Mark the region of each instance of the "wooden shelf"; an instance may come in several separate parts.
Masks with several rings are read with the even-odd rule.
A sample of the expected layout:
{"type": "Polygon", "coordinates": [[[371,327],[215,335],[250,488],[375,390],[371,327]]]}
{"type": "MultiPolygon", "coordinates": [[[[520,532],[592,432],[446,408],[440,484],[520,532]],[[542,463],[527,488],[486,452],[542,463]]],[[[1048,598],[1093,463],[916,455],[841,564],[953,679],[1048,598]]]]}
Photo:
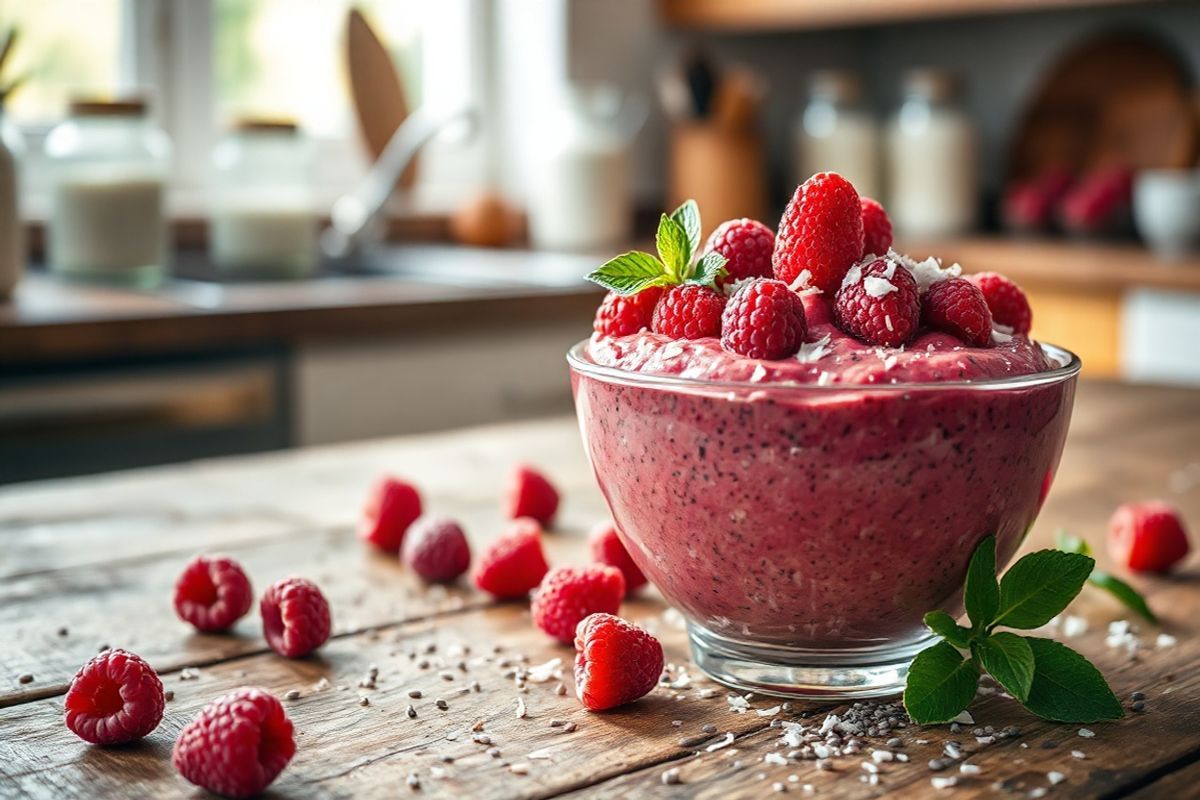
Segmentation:
{"type": "Polygon", "coordinates": [[[1067,8],[1089,8],[1102,6],[1154,2],[1158,0],[659,0],[661,16],[667,24],[676,27],[722,31],[769,31],[814,29],[873,25],[885,23],[1067,8]]]}

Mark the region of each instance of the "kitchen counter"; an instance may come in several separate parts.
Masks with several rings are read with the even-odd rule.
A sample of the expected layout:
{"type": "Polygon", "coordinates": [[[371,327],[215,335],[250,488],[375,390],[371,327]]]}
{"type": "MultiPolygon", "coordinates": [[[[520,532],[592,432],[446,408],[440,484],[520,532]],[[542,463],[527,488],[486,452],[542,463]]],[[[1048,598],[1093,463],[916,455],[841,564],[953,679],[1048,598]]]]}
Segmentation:
{"type": "MultiPolygon", "coordinates": [[[[76,359],[369,336],[400,336],[449,329],[461,330],[497,325],[591,319],[600,291],[582,278],[602,256],[473,249],[443,245],[388,247],[341,272],[328,271],[309,280],[264,282],[223,282],[190,278],[170,280],[153,291],[63,282],[35,269],[20,283],[13,302],[0,306],[0,358],[6,365],[76,359]]],[[[191,258],[182,274],[214,278],[191,258]]]]}
{"type": "MultiPolygon", "coordinates": [[[[1078,736],[1080,726],[1040,722],[1000,695],[979,698],[971,710],[978,726],[1019,726],[1020,736],[987,744],[942,725],[898,731],[910,761],[878,764],[879,785],[862,782],[873,738],[862,756],[838,759],[832,771],[818,771],[813,761],[763,762],[784,755],[773,720],[841,711],[835,706],[752,698],[748,713],[733,713],[722,690],[689,665],[684,633],[653,591],[624,605],[624,615],[657,631],[669,662],[687,669],[692,680],[658,688],[636,704],[607,713],[587,714],[573,697],[572,650],[555,644],[531,625],[524,603],[493,603],[466,584],[428,589],[390,558],[366,551],[353,530],[370,481],[384,470],[418,478],[429,508],[461,519],[476,551],[501,528],[500,498],[508,468],[519,459],[542,465],[559,484],[565,498],[559,526],[545,538],[550,560],[557,564],[586,561],[585,532],[606,514],[571,417],[192,464],[0,489],[0,642],[0,795],[36,798],[115,796],[196,797],[170,766],[170,749],[181,728],[212,698],[245,684],[301,696],[285,705],[297,729],[297,754],[271,791],[285,797],[474,797],[481,798],[766,797],[776,781],[798,796],[809,782],[823,798],[990,796],[998,783],[1019,797],[1046,787],[1053,798],[1183,797],[1196,786],[1200,719],[1200,560],[1194,555],[1175,578],[1134,578],[1178,644],[1156,648],[1157,629],[1142,625],[1138,657],[1104,643],[1107,624],[1129,614],[1106,595],[1086,587],[1070,611],[1089,620],[1089,631],[1069,641],[1099,665],[1123,701],[1135,690],[1146,693],[1146,710],[1118,722],[1091,725],[1095,738],[1078,736]],[[285,574],[305,575],[319,583],[332,604],[335,634],[316,656],[292,662],[266,650],[253,612],[227,636],[196,634],[172,615],[172,581],[195,552],[227,551],[245,565],[257,590],[285,574]],[[142,744],[113,748],[89,747],[63,726],[63,695],[73,672],[103,644],[131,649],[149,659],[174,695],[162,723],[142,744]],[[980,774],[932,773],[927,766],[949,740],[959,741],[980,774]],[[514,687],[513,665],[544,665],[559,658],[565,696],[554,691],[561,678],[514,687]],[[378,666],[377,689],[354,688],[373,663],[378,666]],[[930,788],[934,776],[959,778],[954,792],[930,788]],[[664,785],[662,774],[677,767],[680,784],[664,785]],[[473,729],[490,738],[490,745],[472,741],[473,729]],[[1064,782],[1051,787],[1050,772],[1061,772],[1064,782]],[[404,785],[415,774],[419,792],[404,785]]],[[[1107,516],[1119,501],[1156,496],[1171,499],[1194,524],[1200,517],[1198,392],[1084,382],[1057,482],[1025,548],[1047,547],[1060,527],[1090,539],[1106,566],[1102,537],[1107,516]]]]}

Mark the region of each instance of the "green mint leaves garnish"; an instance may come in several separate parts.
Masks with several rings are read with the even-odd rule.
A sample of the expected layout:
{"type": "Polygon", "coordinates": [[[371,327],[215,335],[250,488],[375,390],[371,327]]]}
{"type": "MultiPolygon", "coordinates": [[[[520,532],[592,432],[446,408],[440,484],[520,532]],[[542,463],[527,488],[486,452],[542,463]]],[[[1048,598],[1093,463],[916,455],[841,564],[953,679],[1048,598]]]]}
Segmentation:
{"type": "Polygon", "coordinates": [[[950,722],[971,704],[976,695],[982,669],[1031,712],[1051,721],[1087,723],[1124,717],[1123,709],[1100,672],[1087,659],[1057,641],[996,630],[999,626],[1021,629],[1039,628],[1064,610],[1092,575],[1095,563],[1087,553],[1045,549],[1023,556],[997,581],[995,537],[989,536],[978,545],[969,563],[963,599],[971,625],[965,628],[942,610],[925,614],[925,625],[942,640],[919,653],[910,668],[904,694],[904,706],[914,721],[924,724],[950,722]]]}
{"type": "Polygon", "coordinates": [[[712,287],[726,274],[725,267],[727,259],[719,253],[710,252],[697,260],[702,229],[699,209],[694,200],[688,200],[671,214],[661,216],[655,239],[658,256],[638,251],[630,251],[609,260],[588,275],[587,279],[621,295],[633,295],[649,287],[691,284],[712,287]]]}
{"type": "MultiPolygon", "coordinates": [[[[1159,620],[1149,607],[1145,598],[1126,582],[1099,569],[1093,569],[1087,580],[1089,584],[1106,591],[1127,607],[1151,623],[1157,625],[1159,620]]],[[[1064,530],[1057,533],[1057,548],[1068,553],[1091,554],[1091,549],[1087,542],[1081,538],[1068,535],[1064,530]]]]}

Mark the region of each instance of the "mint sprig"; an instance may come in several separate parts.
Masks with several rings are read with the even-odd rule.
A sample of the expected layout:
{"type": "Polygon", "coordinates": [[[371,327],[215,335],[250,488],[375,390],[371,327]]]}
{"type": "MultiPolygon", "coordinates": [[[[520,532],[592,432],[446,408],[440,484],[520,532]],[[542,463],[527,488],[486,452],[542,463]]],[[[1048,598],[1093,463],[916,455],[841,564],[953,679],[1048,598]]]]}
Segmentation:
{"type": "Polygon", "coordinates": [[[1086,658],[1057,641],[996,630],[999,626],[1021,629],[1039,628],[1067,607],[1093,573],[1095,561],[1085,553],[1046,549],[1023,556],[997,581],[995,537],[988,536],[975,549],[968,568],[963,599],[971,626],[965,628],[942,610],[925,614],[925,625],[942,640],[919,653],[910,667],[904,694],[905,709],[915,722],[928,724],[952,721],[974,700],[981,671],[987,672],[1029,711],[1047,720],[1084,723],[1124,717],[1123,709],[1100,672],[1086,658]]]}
{"type": "MultiPolygon", "coordinates": [[[[1158,620],[1145,599],[1138,591],[1124,581],[1108,573],[1098,569],[1093,569],[1087,580],[1089,584],[1106,591],[1127,607],[1151,623],[1157,625],[1158,620]]],[[[1070,535],[1061,530],[1057,534],[1057,548],[1066,552],[1090,555],[1091,549],[1087,542],[1081,538],[1070,535]]]]}
{"type": "Polygon", "coordinates": [[[694,200],[688,200],[672,213],[661,216],[655,239],[657,256],[639,251],[626,252],[606,262],[588,275],[587,279],[621,295],[633,295],[649,287],[688,284],[712,287],[727,274],[725,268],[727,259],[719,253],[709,252],[697,260],[702,230],[699,209],[694,200]]]}

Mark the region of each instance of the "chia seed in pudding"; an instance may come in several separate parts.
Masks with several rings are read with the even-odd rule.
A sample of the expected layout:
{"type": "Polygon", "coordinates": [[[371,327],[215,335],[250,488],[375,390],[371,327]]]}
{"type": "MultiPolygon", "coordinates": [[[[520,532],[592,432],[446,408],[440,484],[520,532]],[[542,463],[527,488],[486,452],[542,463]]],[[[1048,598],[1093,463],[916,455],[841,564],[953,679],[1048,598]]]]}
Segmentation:
{"type": "Polygon", "coordinates": [[[746,643],[819,648],[860,647],[923,637],[922,615],[936,607],[958,615],[966,566],[975,545],[989,533],[997,536],[999,564],[1007,563],[1034,521],[1062,452],[1074,393],[1073,377],[1033,385],[997,386],[995,380],[1045,372],[1057,367],[1039,346],[1022,336],[999,336],[991,348],[969,348],[950,335],[925,332],[902,350],[864,345],[833,327],[820,299],[807,298],[810,343],[795,357],[774,362],[749,359],[724,351],[716,339],[678,341],[647,332],[621,337],[594,337],[579,354],[583,363],[617,370],[572,370],[573,388],[587,451],[624,543],[634,560],[667,599],[689,618],[721,636],[746,643]],[[688,379],[654,383],[653,375],[688,379]]]}

